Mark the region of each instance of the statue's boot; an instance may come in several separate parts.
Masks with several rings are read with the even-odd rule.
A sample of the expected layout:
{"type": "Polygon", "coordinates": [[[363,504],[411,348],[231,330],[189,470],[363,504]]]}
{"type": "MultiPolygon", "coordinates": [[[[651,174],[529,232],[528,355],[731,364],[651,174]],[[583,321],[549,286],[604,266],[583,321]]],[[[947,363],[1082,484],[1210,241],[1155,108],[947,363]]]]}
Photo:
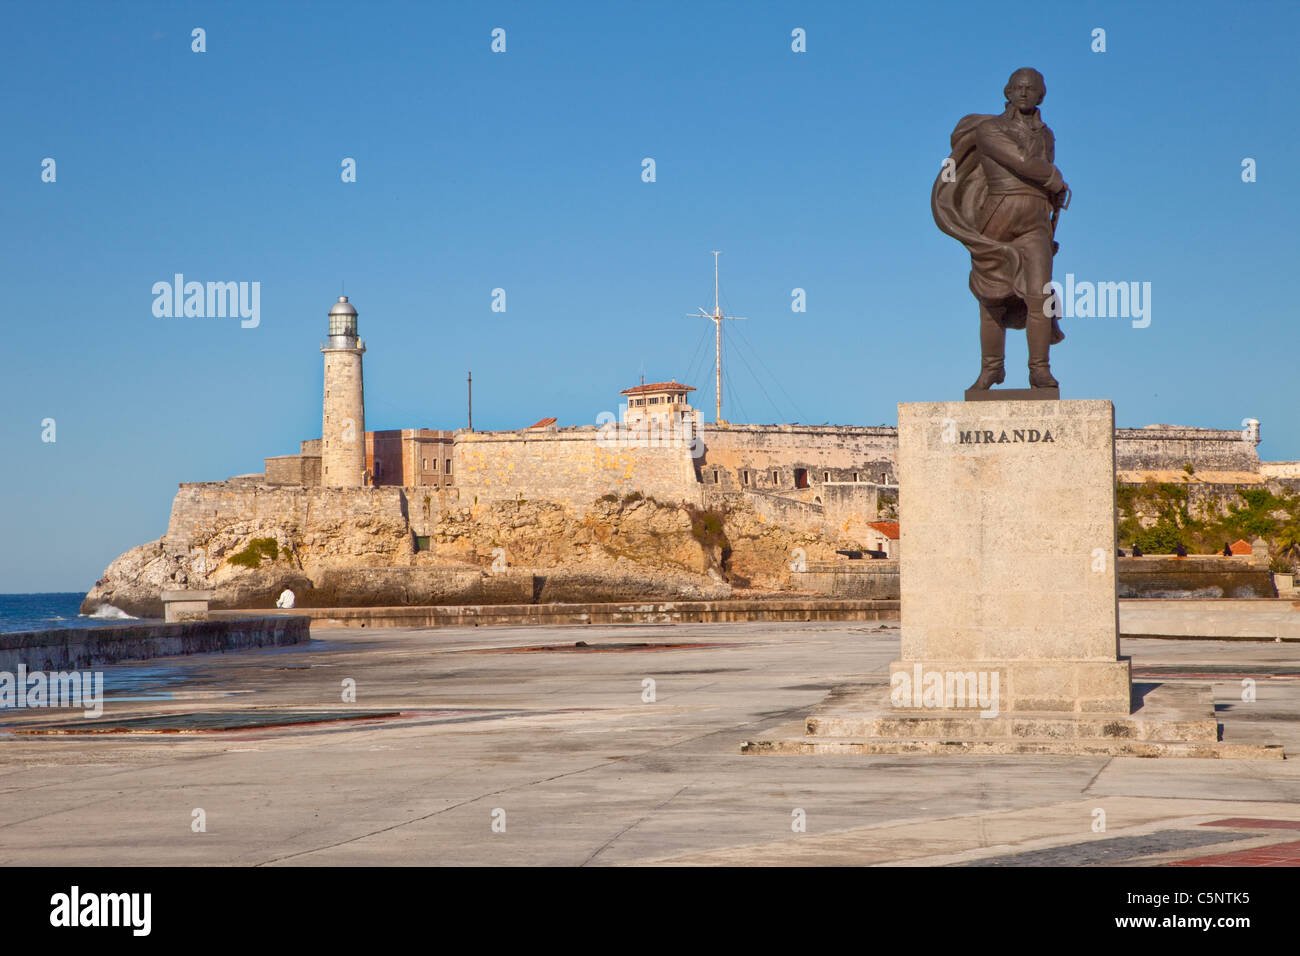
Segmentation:
{"type": "Polygon", "coordinates": [[[1050,371],[1049,356],[1053,333],[1053,321],[1043,311],[1044,300],[1040,299],[1031,303],[1026,328],[1029,362],[1029,383],[1032,388],[1058,388],[1059,384],[1050,371]]]}
{"type": "Polygon", "coordinates": [[[1051,345],[1057,345],[1065,339],[1065,334],[1060,327],[1058,319],[1054,317],[1051,320],[1052,332],[1050,342],[1051,345]]]}
{"type": "Polygon", "coordinates": [[[992,385],[1002,383],[1005,379],[1004,363],[1006,330],[993,312],[981,304],[980,309],[981,316],[980,333],[982,361],[980,374],[970,390],[988,390],[992,385]]]}

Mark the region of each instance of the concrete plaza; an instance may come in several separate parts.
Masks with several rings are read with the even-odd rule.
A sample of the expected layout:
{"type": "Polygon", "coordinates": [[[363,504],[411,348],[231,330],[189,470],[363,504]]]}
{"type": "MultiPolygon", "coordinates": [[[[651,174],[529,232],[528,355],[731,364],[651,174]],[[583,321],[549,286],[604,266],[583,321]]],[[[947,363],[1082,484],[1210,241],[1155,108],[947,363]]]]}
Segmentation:
{"type": "MultiPolygon", "coordinates": [[[[896,623],[750,623],[604,626],[394,629],[314,627],[310,645],[104,667],[107,698],[103,718],[87,721],[71,711],[4,711],[0,722],[0,863],[41,865],[414,865],[821,864],[1134,865],[1206,862],[1300,864],[1300,761],[1027,756],[742,756],[740,743],[812,712],[834,688],[885,685],[900,642],[896,623]],[[23,731],[60,721],[82,730],[160,714],[169,718],[125,733],[34,735],[23,731]],[[352,719],[287,724],[323,713],[352,719]],[[355,681],[355,702],[342,699],[348,681],[355,681]],[[191,829],[200,808],[207,832],[191,829]]],[[[1267,740],[1300,755],[1300,646],[1295,643],[1125,639],[1136,680],[1212,683],[1225,740],[1267,740]],[[1255,701],[1242,701],[1243,678],[1255,681],[1255,701]]]]}

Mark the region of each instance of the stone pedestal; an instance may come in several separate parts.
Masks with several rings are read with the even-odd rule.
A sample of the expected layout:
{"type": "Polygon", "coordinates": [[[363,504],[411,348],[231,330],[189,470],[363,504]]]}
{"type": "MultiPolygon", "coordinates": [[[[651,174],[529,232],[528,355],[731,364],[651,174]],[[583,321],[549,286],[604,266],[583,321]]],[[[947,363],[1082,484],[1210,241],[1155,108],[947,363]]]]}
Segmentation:
{"type": "Polygon", "coordinates": [[[890,666],[895,705],[941,709],[1128,714],[1130,709],[1130,665],[1118,657],[1113,406],[1107,401],[981,401],[899,405],[900,562],[902,635],[900,659],[890,666]],[[957,693],[971,672],[998,698],[991,708],[947,692],[950,684],[957,693]]]}
{"type": "Polygon", "coordinates": [[[209,606],[214,594],[212,589],[207,590],[162,590],[161,597],[164,607],[164,621],[167,623],[208,620],[209,606]]]}
{"type": "Polygon", "coordinates": [[[983,400],[976,402],[915,403],[899,405],[901,654],[889,667],[888,687],[872,682],[837,689],[811,717],[772,732],[772,739],[743,742],[743,754],[948,754],[1057,753],[1097,755],[1281,758],[1283,748],[1269,741],[1221,742],[1211,686],[1131,684],[1129,661],[1118,656],[1114,441],[1114,413],[1110,401],[983,400]]]}

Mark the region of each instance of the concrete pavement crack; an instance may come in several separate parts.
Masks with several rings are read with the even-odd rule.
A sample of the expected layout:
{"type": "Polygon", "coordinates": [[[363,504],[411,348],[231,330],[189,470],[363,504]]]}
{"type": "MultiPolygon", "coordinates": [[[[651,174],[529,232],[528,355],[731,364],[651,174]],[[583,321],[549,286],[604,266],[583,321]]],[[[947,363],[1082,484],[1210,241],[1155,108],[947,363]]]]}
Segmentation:
{"type": "Polygon", "coordinates": [[[1100,775],[1107,769],[1114,758],[1107,758],[1101,766],[1081,791],[1081,795],[1087,795],[1089,791],[1096,782],[1100,775]]]}
{"type": "MultiPolygon", "coordinates": [[[[616,760],[606,760],[601,763],[481,794],[429,813],[333,843],[284,855],[253,864],[254,868],[264,866],[342,846],[401,828],[496,795],[539,785],[563,778],[614,765],[621,762],[687,744],[723,733],[737,733],[740,729],[756,723],[761,723],[771,718],[764,718],[754,721],[749,721],[723,731],[712,731],[660,746],[649,748],[636,754],[620,757],[616,760]]],[[[792,708],[789,712],[793,713],[806,708],[792,708]]]]}
{"type": "Polygon", "coordinates": [[[585,866],[589,864],[598,856],[628,832],[649,818],[656,812],[666,806],[674,800],[683,792],[692,785],[686,784],[670,797],[654,807],[649,812],[618,832],[589,856],[580,866],[585,866]]]}

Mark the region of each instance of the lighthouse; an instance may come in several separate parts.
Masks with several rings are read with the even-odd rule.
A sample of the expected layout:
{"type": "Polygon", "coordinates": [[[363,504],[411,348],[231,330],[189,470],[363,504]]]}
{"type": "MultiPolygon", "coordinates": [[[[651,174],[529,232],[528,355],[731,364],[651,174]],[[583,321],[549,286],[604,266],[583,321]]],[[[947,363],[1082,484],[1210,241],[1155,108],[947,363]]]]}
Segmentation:
{"type": "Polygon", "coordinates": [[[341,295],[329,311],[329,341],[321,347],[324,358],[324,387],[321,461],[322,467],[321,484],[326,487],[360,487],[365,483],[366,463],[362,357],[365,351],[364,343],[358,338],[357,312],[346,296],[341,295]]]}

